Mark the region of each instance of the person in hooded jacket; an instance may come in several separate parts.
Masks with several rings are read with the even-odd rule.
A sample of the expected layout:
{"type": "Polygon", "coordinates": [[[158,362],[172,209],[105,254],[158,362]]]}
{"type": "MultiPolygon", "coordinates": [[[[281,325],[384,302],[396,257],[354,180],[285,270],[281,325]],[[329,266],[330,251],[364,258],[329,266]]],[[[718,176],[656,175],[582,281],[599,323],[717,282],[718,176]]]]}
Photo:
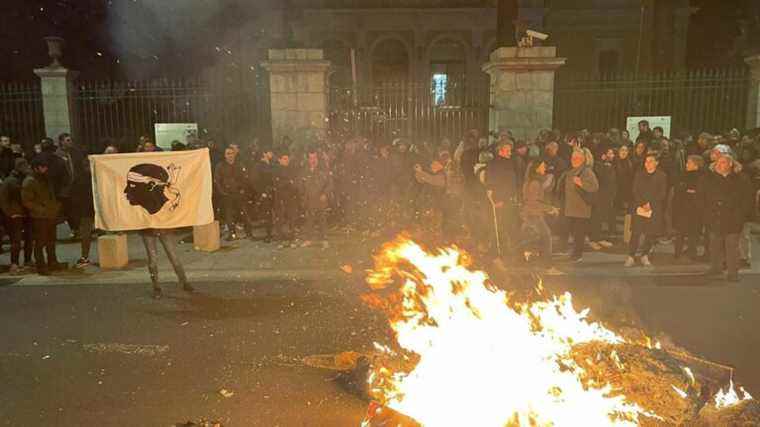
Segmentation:
{"type": "Polygon", "coordinates": [[[724,264],[727,271],[727,280],[734,282],[739,281],[739,239],[746,220],[752,208],[752,200],[751,189],[747,181],[734,172],[734,160],[730,155],[724,154],[714,163],[714,172],[707,172],[704,181],[704,190],[702,194],[702,206],[704,206],[705,222],[710,224],[710,268],[706,274],[710,276],[723,274],[724,264]]]}
{"type": "Polygon", "coordinates": [[[697,261],[697,249],[699,238],[702,228],[702,217],[699,213],[704,209],[701,205],[703,188],[702,187],[704,160],[700,155],[689,155],[686,162],[686,172],[681,175],[674,189],[673,204],[673,225],[677,233],[674,243],[674,255],[677,260],[684,254],[684,243],[688,238],[688,247],[686,254],[691,259],[697,261]]]}

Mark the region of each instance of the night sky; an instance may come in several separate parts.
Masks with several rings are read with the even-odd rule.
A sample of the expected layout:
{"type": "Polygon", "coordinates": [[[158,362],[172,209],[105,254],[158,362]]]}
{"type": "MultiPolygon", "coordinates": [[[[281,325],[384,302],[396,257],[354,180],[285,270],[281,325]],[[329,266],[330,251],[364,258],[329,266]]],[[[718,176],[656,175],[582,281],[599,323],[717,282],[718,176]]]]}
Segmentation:
{"type": "MultiPolygon", "coordinates": [[[[229,46],[228,32],[242,26],[256,15],[263,2],[232,0],[220,0],[198,3],[214,5],[191,11],[186,7],[201,0],[2,0],[0,7],[0,63],[0,80],[33,80],[32,69],[49,64],[43,37],[49,35],[59,35],[67,40],[63,63],[80,71],[83,79],[137,79],[190,76],[205,65],[217,61],[220,55],[233,55],[236,46],[229,46]],[[167,21],[166,16],[173,16],[182,21],[167,21]]],[[[753,18],[760,21],[760,7],[755,0],[693,0],[693,7],[698,8],[692,17],[689,39],[688,66],[693,67],[729,65],[741,62],[741,56],[735,47],[741,19],[753,18]]]]}

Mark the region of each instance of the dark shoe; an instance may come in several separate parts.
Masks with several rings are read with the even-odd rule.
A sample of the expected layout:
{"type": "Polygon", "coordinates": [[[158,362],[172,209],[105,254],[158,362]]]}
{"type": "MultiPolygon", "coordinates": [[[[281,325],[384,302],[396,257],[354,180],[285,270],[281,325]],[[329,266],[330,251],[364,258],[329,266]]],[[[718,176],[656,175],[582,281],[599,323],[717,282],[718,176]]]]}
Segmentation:
{"type": "Polygon", "coordinates": [[[37,274],[41,276],[48,276],[50,275],[50,271],[47,269],[39,269],[38,267],[37,272],[37,274]]]}
{"type": "Polygon", "coordinates": [[[183,283],[182,284],[182,289],[186,292],[191,293],[195,291],[195,288],[190,285],[189,283],[185,282],[183,283]]]}
{"type": "Polygon", "coordinates": [[[751,269],[751,263],[749,260],[745,259],[741,259],[739,262],[739,268],[742,269],[751,269]]]}
{"type": "Polygon", "coordinates": [[[162,290],[161,288],[153,288],[152,294],[152,298],[155,299],[161,299],[163,295],[162,290]]]}
{"type": "Polygon", "coordinates": [[[76,268],[83,268],[89,266],[91,263],[89,259],[83,257],[79,259],[76,264],[76,268]]]}

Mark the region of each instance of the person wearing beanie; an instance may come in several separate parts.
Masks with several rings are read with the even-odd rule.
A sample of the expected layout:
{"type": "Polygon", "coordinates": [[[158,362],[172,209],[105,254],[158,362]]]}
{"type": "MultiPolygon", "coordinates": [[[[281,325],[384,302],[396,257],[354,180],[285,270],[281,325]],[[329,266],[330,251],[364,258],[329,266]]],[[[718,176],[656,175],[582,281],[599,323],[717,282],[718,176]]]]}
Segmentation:
{"type": "Polygon", "coordinates": [[[6,218],[6,225],[11,243],[11,263],[9,273],[14,274],[20,271],[20,254],[23,240],[24,260],[24,267],[32,266],[32,257],[33,251],[31,219],[27,210],[22,203],[21,194],[22,184],[26,176],[31,174],[31,169],[26,159],[22,158],[17,158],[13,169],[0,186],[0,208],[6,218]]]}
{"type": "Polygon", "coordinates": [[[40,155],[32,159],[32,174],[26,176],[22,184],[21,195],[22,204],[29,212],[32,222],[35,260],[38,274],[47,275],[52,271],[64,269],[65,265],[58,262],[56,255],[56,236],[57,218],[61,211],[61,205],[57,198],[49,176],[49,165],[40,155]]]}

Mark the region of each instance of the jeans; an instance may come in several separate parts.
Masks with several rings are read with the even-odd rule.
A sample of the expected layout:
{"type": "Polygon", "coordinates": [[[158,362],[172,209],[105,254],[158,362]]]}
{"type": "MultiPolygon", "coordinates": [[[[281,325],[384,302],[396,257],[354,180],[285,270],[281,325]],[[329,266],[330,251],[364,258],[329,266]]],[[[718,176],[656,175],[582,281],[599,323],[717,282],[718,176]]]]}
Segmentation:
{"type": "Polygon", "coordinates": [[[523,227],[533,229],[538,234],[540,241],[541,255],[539,259],[540,263],[545,266],[549,266],[551,264],[552,252],[552,238],[550,229],[545,220],[544,215],[539,216],[526,216],[524,219],[524,223],[523,227]]]}
{"type": "Polygon", "coordinates": [[[642,256],[648,256],[654,246],[656,237],[651,233],[646,232],[646,228],[649,224],[649,220],[640,218],[635,215],[632,219],[632,232],[631,239],[629,243],[629,256],[633,257],[637,255],[637,251],[642,256]],[[639,244],[643,235],[644,240],[643,244],[639,244]]]}
{"type": "Polygon", "coordinates": [[[593,211],[591,221],[591,226],[590,237],[591,241],[598,242],[604,240],[604,237],[602,231],[602,224],[607,223],[607,235],[615,235],[616,231],[616,212],[613,206],[613,200],[608,201],[600,201],[593,206],[593,211]]]}
{"type": "Polygon", "coordinates": [[[236,221],[240,220],[246,228],[250,231],[251,225],[251,211],[250,206],[242,195],[238,194],[226,194],[221,196],[223,220],[230,231],[234,231],[236,221]]]}
{"type": "Polygon", "coordinates": [[[589,223],[589,219],[585,218],[565,217],[565,226],[568,234],[572,235],[574,240],[574,246],[571,255],[572,258],[582,258],[585,243],[585,239],[588,231],[589,223]]]}
{"type": "Polygon", "coordinates": [[[46,271],[49,266],[54,265],[58,263],[56,255],[56,234],[57,220],[54,218],[32,218],[32,228],[34,243],[34,252],[36,265],[39,271],[46,271]],[[47,263],[45,259],[45,253],[47,256],[47,263]]]}
{"type": "Polygon", "coordinates": [[[698,230],[692,230],[688,232],[680,232],[676,235],[674,243],[675,255],[677,258],[683,254],[683,247],[686,240],[688,237],[688,248],[687,255],[691,258],[696,258],[697,254],[697,247],[699,243],[700,238],[700,234],[698,230]]]}
{"type": "Polygon", "coordinates": [[[306,224],[305,224],[307,239],[312,240],[326,240],[327,212],[325,209],[308,209],[305,214],[306,224]]]}
{"type": "Polygon", "coordinates": [[[710,237],[711,257],[711,270],[715,272],[723,271],[723,264],[725,261],[728,277],[737,277],[739,269],[739,234],[729,234],[723,235],[715,233],[711,233],[710,237]]]}
{"type": "Polygon", "coordinates": [[[79,224],[79,233],[81,241],[81,257],[89,259],[92,237],[92,232],[94,228],[94,217],[81,217],[79,224]]]}
{"type": "Polygon", "coordinates": [[[187,278],[182,264],[176,253],[175,248],[176,244],[173,237],[173,233],[169,230],[146,229],[140,232],[146,250],[148,261],[148,267],[150,275],[154,288],[160,288],[158,279],[157,252],[157,240],[160,240],[166,254],[181,284],[187,283],[187,278]]]}
{"type": "Polygon", "coordinates": [[[25,265],[31,264],[33,251],[32,228],[32,220],[27,217],[13,217],[7,219],[7,228],[11,245],[11,264],[18,265],[20,256],[22,240],[23,240],[24,258],[25,265]]]}

